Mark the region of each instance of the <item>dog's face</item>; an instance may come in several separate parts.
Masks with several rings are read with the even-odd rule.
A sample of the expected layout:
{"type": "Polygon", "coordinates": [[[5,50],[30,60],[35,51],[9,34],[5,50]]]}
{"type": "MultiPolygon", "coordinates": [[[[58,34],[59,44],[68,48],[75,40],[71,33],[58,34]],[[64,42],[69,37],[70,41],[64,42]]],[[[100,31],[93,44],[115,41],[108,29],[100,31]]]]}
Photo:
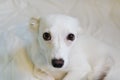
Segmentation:
{"type": "Polygon", "coordinates": [[[67,16],[61,15],[50,15],[52,16],[48,16],[40,20],[39,30],[38,33],[38,40],[40,48],[42,54],[44,54],[46,59],[48,63],[48,65],[49,65],[55,68],[63,68],[67,66],[69,62],[69,56],[71,55],[69,55],[73,45],[74,45],[75,42],[78,36],[78,34],[80,30],[79,24],[77,20],[73,18],[67,16]]]}

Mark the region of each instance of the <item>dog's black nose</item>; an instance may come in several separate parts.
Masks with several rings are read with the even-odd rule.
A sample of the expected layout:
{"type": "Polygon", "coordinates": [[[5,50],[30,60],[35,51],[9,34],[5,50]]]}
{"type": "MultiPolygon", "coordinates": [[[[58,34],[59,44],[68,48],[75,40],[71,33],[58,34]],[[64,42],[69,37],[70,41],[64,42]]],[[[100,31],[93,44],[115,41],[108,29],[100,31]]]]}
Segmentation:
{"type": "Polygon", "coordinates": [[[64,64],[64,60],[62,59],[52,59],[52,63],[53,67],[57,68],[61,68],[64,64]]]}

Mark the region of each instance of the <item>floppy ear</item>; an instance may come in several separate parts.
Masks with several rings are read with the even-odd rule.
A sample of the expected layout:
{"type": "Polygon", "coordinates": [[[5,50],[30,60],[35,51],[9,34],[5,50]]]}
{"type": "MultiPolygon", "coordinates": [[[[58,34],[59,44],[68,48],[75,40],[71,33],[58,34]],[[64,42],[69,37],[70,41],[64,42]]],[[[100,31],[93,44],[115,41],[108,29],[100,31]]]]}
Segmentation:
{"type": "Polygon", "coordinates": [[[40,19],[39,18],[35,18],[33,16],[30,20],[29,24],[30,28],[31,31],[34,32],[38,33],[40,23],[40,19]]]}
{"type": "Polygon", "coordinates": [[[76,27],[77,37],[78,37],[84,33],[84,30],[79,20],[77,18],[77,29],[76,27]]]}

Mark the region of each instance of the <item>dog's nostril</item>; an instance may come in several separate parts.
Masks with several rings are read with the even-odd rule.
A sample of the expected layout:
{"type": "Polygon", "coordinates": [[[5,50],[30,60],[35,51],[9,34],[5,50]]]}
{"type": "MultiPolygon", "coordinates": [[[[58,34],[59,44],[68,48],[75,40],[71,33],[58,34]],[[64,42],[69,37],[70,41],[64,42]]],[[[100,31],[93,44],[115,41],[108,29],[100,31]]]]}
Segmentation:
{"type": "Polygon", "coordinates": [[[64,60],[62,59],[52,59],[52,63],[53,67],[57,68],[61,68],[64,64],[64,60]]]}

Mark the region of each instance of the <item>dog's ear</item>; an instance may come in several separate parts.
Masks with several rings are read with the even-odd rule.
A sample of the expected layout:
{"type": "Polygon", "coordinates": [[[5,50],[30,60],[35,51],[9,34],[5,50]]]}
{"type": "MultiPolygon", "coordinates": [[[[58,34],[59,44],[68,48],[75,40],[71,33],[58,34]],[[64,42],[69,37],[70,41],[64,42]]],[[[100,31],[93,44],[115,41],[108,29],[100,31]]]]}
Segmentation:
{"type": "Polygon", "coordinates": [[[84,33],[84,30],[79,20],[77,19],[76,18],[77,29],[76,27],[77,37],[78,37],[84,33]]]}
{"type": "Polygon", "coordinates": [[[36,18],[32,17],[30,20],[29,24],[30,28],[30,30],[34,32],[38,32],[40,23],[40,18],[36,18]]]}

